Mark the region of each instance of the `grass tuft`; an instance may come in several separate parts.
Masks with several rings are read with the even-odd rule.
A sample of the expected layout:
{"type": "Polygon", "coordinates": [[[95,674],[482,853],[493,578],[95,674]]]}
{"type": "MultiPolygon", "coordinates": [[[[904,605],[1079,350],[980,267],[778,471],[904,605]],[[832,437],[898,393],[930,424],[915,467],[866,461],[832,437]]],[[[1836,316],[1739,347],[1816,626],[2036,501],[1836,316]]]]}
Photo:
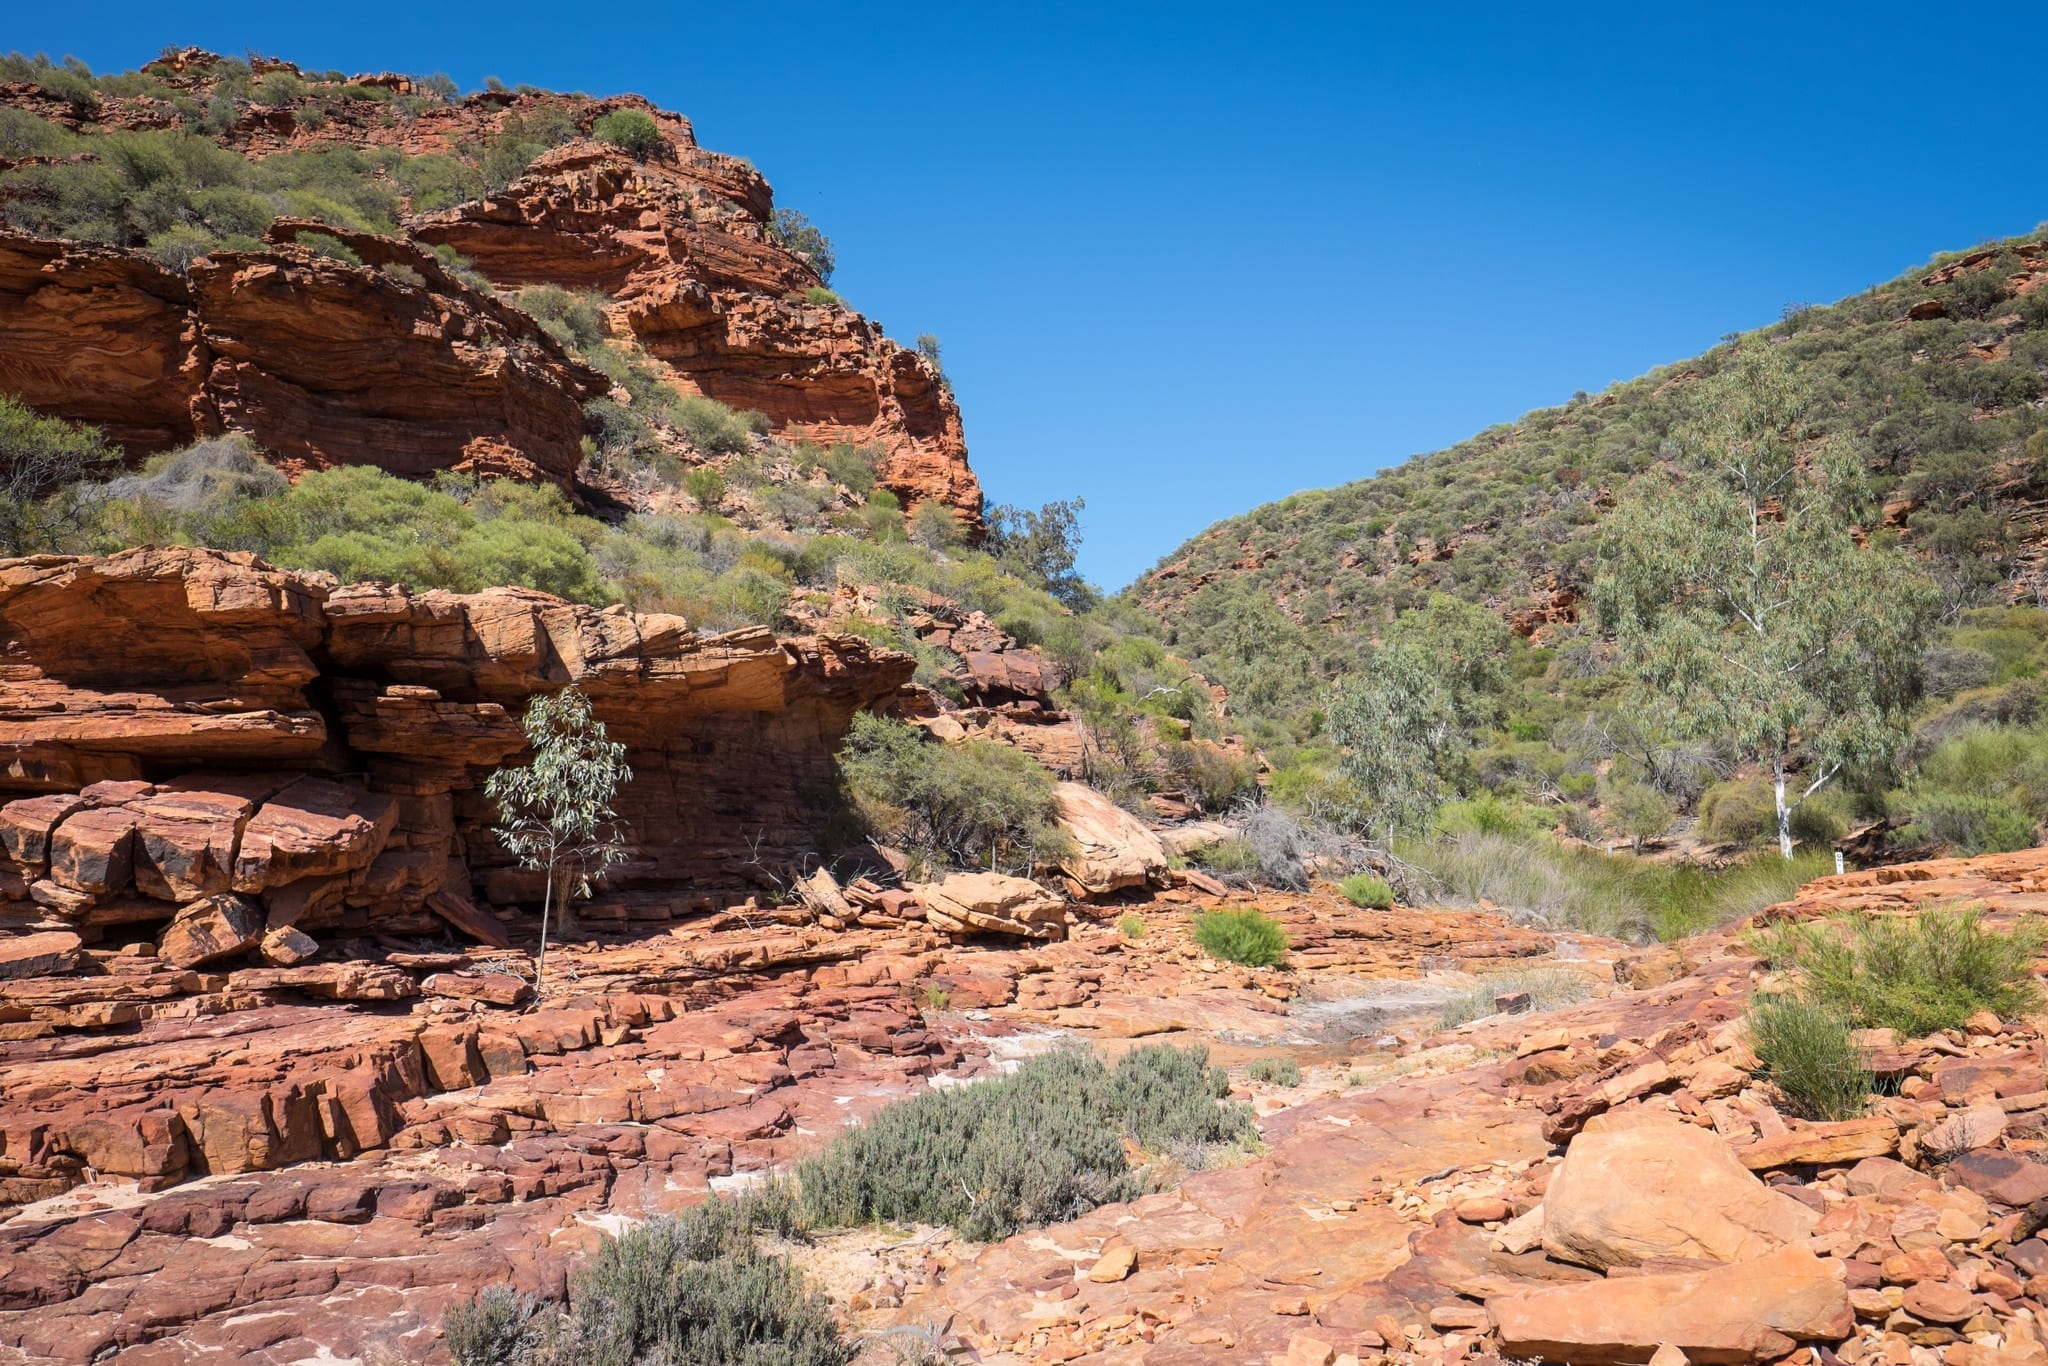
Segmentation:
{"type": "Polygon", "coordinates": [[[1223,908],[1193,917],[1192,930],[1196,942],[1210,957],[1252,967],[1276,966],[1284,959],[1288,945],[1284,930],[1275,920],[1254,908],[1223,908]]]}
{"type": "Polygon", "coordinates": [[[1850,1018],[1834,1008],[1795,994],[1762,998],[1751,1007],[1747,1019],[1752,1049],[1758,1058],[1760,1074],[1777,1088],[1790,1112],[1804,1119],[1831,1121],[1854,1118],[1865,1112],[1876,1079],[1863,1064],[1861,1053],[1852,1040],[1850,1018]]]}

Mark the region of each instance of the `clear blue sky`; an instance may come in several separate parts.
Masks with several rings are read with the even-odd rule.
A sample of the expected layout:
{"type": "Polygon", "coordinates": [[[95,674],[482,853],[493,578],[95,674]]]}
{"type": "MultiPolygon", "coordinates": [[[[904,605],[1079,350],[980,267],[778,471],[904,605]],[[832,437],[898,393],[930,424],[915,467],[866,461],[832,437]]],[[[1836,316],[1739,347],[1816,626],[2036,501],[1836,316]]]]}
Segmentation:
{"type": "Polygon", "coordinates": [[[216,4],[95,3],[20,7],[0,43],[125,69],[171,42],[256,50],[324,69],[446,71],[469,89],[488,75],[598,94],[634,90],[692,117],[706,146],[749,157],[836,241],[840,292],[902,339],[937,333],[964,407],[972,459],[994,501],[1086,497],[1084,572],[1116,588],[1210,522],[1296,490],[1346,481],[1525,412],[1702,350],[1725,332],[1773,320],[1788,301],[1828,301],[1982,238],[2026,231],[2048,216],[2036,7],[1599,6],[827,5],[216,4]]]}

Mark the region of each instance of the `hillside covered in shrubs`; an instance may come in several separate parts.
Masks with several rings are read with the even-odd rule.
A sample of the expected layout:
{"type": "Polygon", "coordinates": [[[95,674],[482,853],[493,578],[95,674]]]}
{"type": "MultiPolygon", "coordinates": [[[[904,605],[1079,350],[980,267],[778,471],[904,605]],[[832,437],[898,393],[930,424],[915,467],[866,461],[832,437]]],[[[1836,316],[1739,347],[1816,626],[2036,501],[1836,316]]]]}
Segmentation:
{"type": "MultiPolygon", "coordinates": [[[[1394,816],[1358,739],[1385,732],[1361,679],[1385,678],[1412,645],[1422,678],[1456,662],[1442,786],[1400,817],[1416,856],[1466,895],[1526,906],[1556,902],[1545,880],[1593,891],[1558,865],[1598,856],[1585,850],[1552,855],[1549,831],[1576,845],[1719,860],[1776,837],[1769,765],[1659,709],[1608,583],[1644,533],[1625,517],[1701,450],[1701,405],[1713,391],[1759,394],[1760,362],[1786,392],[1777,431],[1790,477],[1815,490],[1817,514],[1861,552],[1841,561],[1846,619],[1872,620],[1909,601],[1911,660],[1894,673],[1903,740],[1834,771],[1794,736],[1791,772],[1828,779],[1791,813],[1793,839],[1812,850],[1877,823],[1861,849],[1972,852],[2030,846],[2048,805],[2039,774],[2042,643],[2040,509],[2048,492],[2048,237],[2035,234],[1954,254],[1833,306],[1795,305],[1778,322],[1707,352],[1340,487],[1296,495],[1218,524],[1167,557],[1124,595],[1159,622],[1162,640],[1227,689],[1233,715],[1273,763],[1271,794],[1299,811],[1368,832],[1394,816]],[[1905,578],[1878,561],[1898,554],[1905,578]],[[1493,859],[1489,842],[1520,850],[1493,859]]],[[[1766,531],[1785,517],[1776,490],[1759,501],[1766,531]]]]}

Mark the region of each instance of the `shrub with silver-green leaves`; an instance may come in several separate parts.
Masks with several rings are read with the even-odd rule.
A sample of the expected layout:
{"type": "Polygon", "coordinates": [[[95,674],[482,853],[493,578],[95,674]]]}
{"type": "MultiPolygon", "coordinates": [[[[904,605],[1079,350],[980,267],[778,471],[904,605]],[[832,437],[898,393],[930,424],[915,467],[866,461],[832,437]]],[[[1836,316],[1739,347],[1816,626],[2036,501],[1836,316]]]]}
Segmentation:
{"type": "Polygon", "coordinates": [[[541,1344],[547,1308],[535,1296],[513,1291],[509,1286],[491,1286],[449,1309],[443,1323],[444,1345],[457,1366],[521,1366],[541,1344]]]}
{"type": "Polygon", "coordinates": [[[1023,1228],[1069,1220],[1106,1203],[1134,1198],[1147,1188],[1146,1178],[1126,1158],[1126,1138],[1144,1151],[1197,1167],[1213,1150],[1245,1147],[1255,1140],[1248,1109],[1218,1102],[1229,1091],[1226,1077],[1208,1067],[1204,1050],[1156,1046],[1134,1050],[1111,1069],[1086,1049],[1066,1048],[1028,1060],[1014,1074],[926,1095],[887,1107],[798,1168],[805,1209],[817,1224],[841,1226],[886,1221],[948,1224],[966,1238],[993,1241],[1023,1228]]]}

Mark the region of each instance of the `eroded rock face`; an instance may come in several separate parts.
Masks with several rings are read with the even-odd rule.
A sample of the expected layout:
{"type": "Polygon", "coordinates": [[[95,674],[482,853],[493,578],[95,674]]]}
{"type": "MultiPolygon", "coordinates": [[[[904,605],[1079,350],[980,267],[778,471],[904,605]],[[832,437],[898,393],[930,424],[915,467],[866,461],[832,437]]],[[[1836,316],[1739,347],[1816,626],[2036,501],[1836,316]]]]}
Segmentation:
{"type": "MultiPolygon", "coordinates": [[[[737,901],[825,843],[837,772],[831,755],[855,711],[894,694],[915,666],[852,636],[778,640],[764,628],[702,637],[679,618],[590,609],[526,590],[418,594],[376,584],[335,589],[321,577],[276,571],[244,554],[144,549],[106,558],[47,557],[0,562],[0,647],[10,704],[0,728],[0,888],[0,914],[31,925],[49,917],[94,936],[110,926],[167,923],[161,951],[183,967],[239,955],[276,930],[441,934],[448,926],[486,942],[502,934],[478,901],[506,908],[539,898],[540,883],[495,846],[480,788],[490,769],[524,747],[518,718],[530,698],[576,683],[627,749],[635,778],[619,797],[633,836],[629,858],[607,884],[644,921],[722,897],[737,901]]],[[[624,914],[621,903],[599,898],[590,915],[624,914]]],[[[303,954],[303,945],[279,936],[280,955],[303,954]]]]}
{"type": "Polygon", "coordinates": [[[196,261],[188,278],[170,274],[141,252],[56,243],[0,232],[0,387],[44,412],[105,425],[115,441],[134,452],[160,450],[225,431],[243,432],[293,470],[368,463],[413,478],[451,469],[569,482],[580,460],[581,405],[607,388],[604,377],[569,358],[532,320],[449,276],[430,253],[394,240],[284,220],[274,227],[275,251],[223,253],[196,261]],[[291,248],[298,232],[312,228],[345,240],[367,263],[359,267],[291,248]]]}

